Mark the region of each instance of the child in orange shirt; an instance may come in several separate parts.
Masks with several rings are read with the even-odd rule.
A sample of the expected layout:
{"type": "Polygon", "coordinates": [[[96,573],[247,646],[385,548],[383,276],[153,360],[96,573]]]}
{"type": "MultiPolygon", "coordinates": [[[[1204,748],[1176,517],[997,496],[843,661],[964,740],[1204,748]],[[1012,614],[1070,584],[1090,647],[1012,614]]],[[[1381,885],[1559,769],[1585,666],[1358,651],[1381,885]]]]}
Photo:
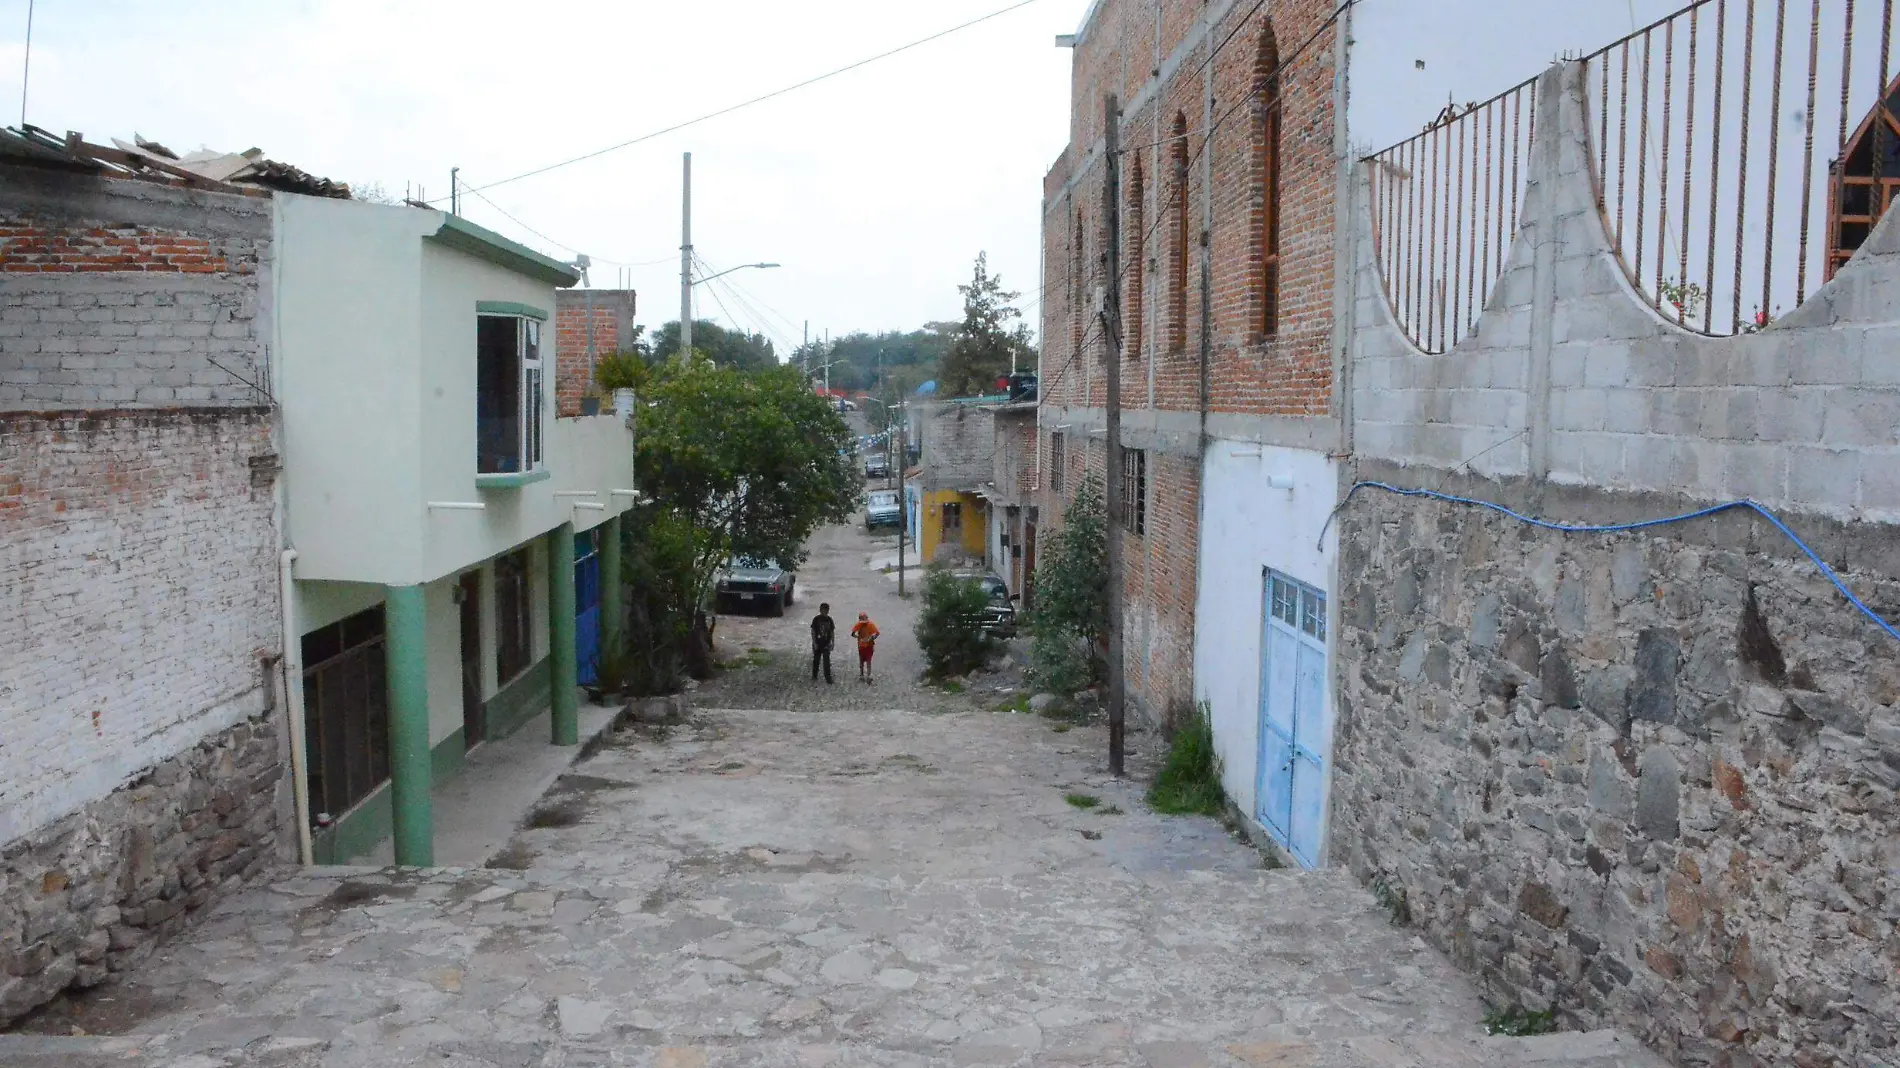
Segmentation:
{"type": "Polygon", "coordinates": [[[860,676],[868,685],[872,680],[871,672],[875,643],[880,634],[878,627],[868,618],[868,613],[860,612],[857,623],[852,627],[850,634],[856,639],[859,658],[860,676]]]}

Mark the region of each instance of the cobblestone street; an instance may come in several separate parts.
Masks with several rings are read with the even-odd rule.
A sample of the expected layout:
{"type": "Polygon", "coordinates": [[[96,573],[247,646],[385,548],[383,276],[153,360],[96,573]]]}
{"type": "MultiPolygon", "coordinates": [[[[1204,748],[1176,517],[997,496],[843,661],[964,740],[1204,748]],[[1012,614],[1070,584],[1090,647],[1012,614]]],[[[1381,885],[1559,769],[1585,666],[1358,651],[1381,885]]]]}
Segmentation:
{"type": "Polygon", "coordinates": [[[950,694],[919,686],[908,604],[864,562],[878,547],[853,528],[825,531],[799,583],[799,609],[785,619],[722,621],[721,653],[746,661],[697,693],[688,724],[623,729],[561,779],[508,847],[483,869],[310,871],[240,894],[125,980],[41,1018],[36,1035],[0,1038],[5,1063],[216,1068],[227,1065],[363,1066],[1076,1064],[1177,1066],[1651,1064],[1609,1034],[1483,1039],[1484,1007],[1468,979],[1389,917],[1347,873],[1276,871],[1213,820],[1151,815],[1137,784],[1104,773],[1105,731],[993,710],[994,693],[950,694]],[[845,619],[868,608],[886,632],[878,684],[811,684],[801,655],[805,621],[822,597],[845,619]],[[1064,799],[1072,793],[1100,799],[1087,811],[1064,799]],[[76,1023],[87,1037],[54,1037],[76,1023]]]}

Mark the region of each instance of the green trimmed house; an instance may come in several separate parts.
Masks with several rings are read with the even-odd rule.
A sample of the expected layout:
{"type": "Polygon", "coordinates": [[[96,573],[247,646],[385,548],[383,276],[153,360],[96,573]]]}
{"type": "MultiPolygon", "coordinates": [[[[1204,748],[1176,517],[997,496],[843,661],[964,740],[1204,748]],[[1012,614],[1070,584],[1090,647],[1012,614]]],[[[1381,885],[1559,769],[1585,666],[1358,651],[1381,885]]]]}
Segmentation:
{"type": "Polygon", "coordinates": [[[618,516],[633,502],[632,430],[616,415],[556,418],[556,365],[586,355],[555,352],[555,293],[580,281],[576,270],[448,213],[315,197],[274,197],[271,390],[280,408],[285,619],[297,637],[288,643],[295,793],[306,854],[319,863],[350,863],[392,836],[398,864],[432,863],[431,786],[459,773],[468,749],[509,736],[548,711],[550,744],[577,745],[577,677],[614,638],[598,631],[617,618],[618,516]]]}

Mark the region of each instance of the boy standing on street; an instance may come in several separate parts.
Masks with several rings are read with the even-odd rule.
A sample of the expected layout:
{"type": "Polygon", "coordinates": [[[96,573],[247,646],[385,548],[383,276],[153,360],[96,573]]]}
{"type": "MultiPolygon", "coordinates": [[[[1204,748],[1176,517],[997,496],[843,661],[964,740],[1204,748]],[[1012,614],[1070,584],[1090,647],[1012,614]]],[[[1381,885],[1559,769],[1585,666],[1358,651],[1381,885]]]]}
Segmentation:
{"type": "Polygon", "coordinates": [[[835,622],[829,613],[830,605],[824,602],[810,624],[812,639],[812,681],[818,680],[821,662],[826,683],[833,683],[830,655],[835,641],[835,622]]]}
{"type": "Polygon", "coordinates": [[[880,634],[879,628],[868,618],[868,613],[860,612],[857,623],[850,632],[857,642],[860,672],[860,678],[868,684],[872,681],[872,663],[876,641],[880,634]]]}

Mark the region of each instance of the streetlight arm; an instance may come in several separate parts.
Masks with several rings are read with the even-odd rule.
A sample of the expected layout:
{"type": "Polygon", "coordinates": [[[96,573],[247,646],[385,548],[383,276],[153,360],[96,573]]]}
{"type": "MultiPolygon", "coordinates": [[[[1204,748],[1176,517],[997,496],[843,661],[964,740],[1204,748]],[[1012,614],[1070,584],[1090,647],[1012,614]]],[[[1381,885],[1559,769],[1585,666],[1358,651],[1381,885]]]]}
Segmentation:
{"type": "Polygon", "coordinates": [[[743,264],[706,277],[693,280],[692,285],[698,285],[742,269],[753,268],[767,269],[779,267],[781,264],[761,262],[762,263],[743,264]]]}

